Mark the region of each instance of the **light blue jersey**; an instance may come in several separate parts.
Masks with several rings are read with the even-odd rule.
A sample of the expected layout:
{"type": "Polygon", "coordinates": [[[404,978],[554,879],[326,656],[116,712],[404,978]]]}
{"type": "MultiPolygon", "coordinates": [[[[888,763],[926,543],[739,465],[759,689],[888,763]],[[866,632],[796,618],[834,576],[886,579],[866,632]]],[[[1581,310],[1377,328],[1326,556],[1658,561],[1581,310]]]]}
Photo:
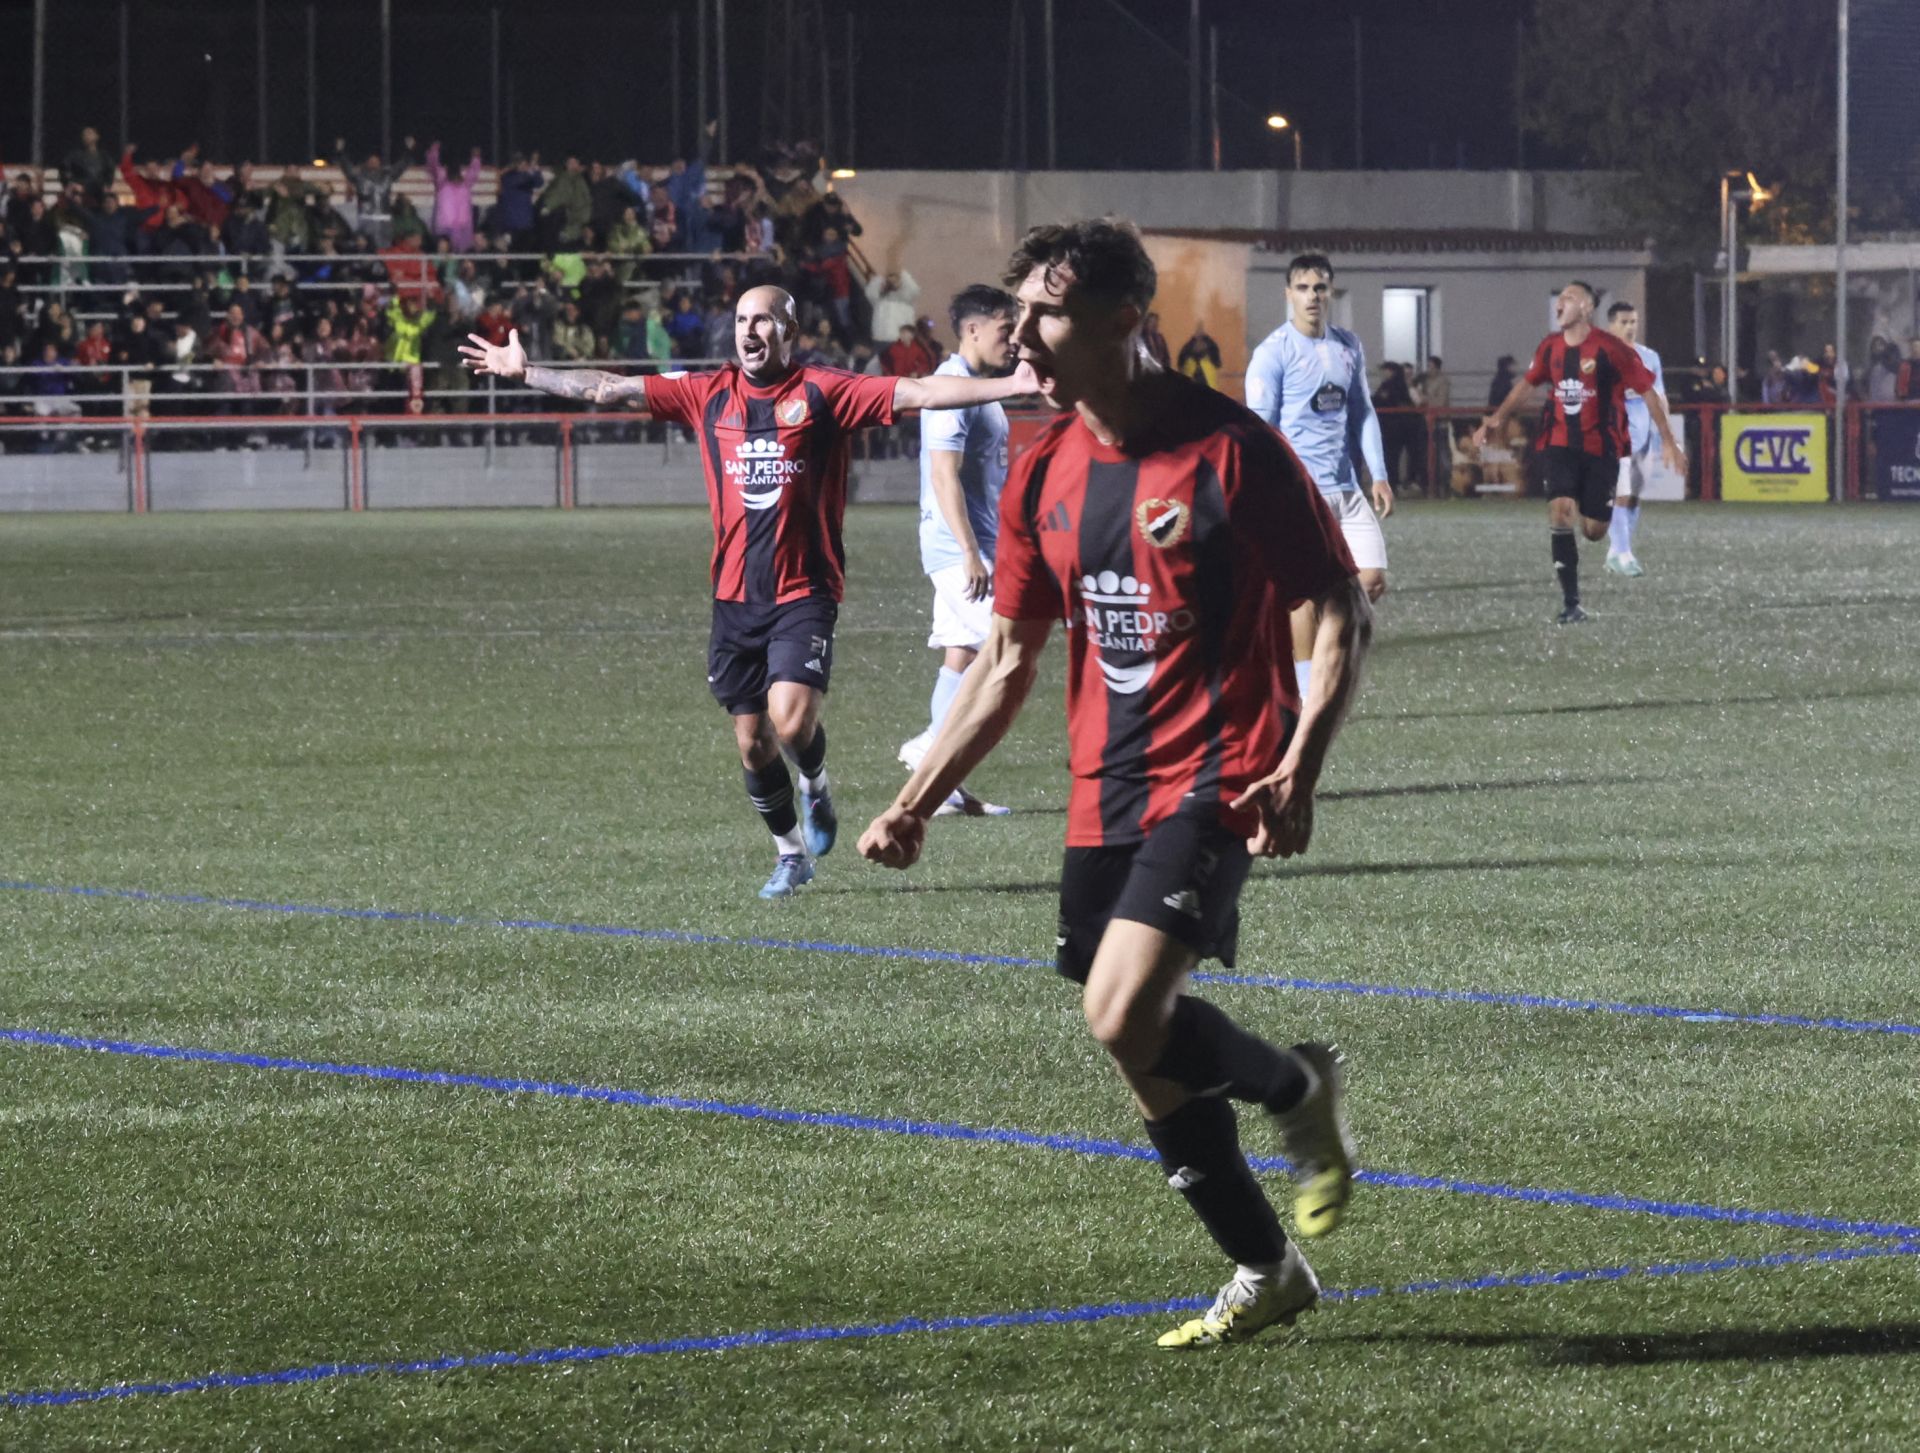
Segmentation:
{"type": "Polygon", "coordinates": [[[1381,430],[1370,396],[1363,350],[1357,337],[1345,329],[1330,326],[1324,339],[1306,336],[1289,321],[1270,334],[1254,351],[1246,376],[1247,406],[1279,430],[1312,475],[1323,494],[1337,495],[1360,488],[1355,458],[1362,458],[1373,481],[1387,478],[1381,430]]]}
{"type": "MultiPolygon", "coordinates": [[[[993,560],[997,539],[999,500],[1008,470],[1008,426],[1004,410],[998,402],[951,410],[923,410],[920,415],[920,549],[925,573],[961,564],[963,552],[938,505],[933,488],[932,459],[936,450],[961,454],[959,473],[968,519],[983,559],[993,560]]],[[[958,351],[949,355],[935,371],[938,376],[975,377],[958,351]]]]}
{"type": "MultiPolygon", "coordinates": [[[[1651,444],[1651,415],[1647,404],[1637,392],[1628,389],[1625,395],[1625,406],[1631,450],[1635,454],[1646,454],[1651,444]]],[[[1658,352],[1637,343],[1632,345],[1643,363],[1654,376],[1655,390],[1666,402],[1662,364],[1658,352]]]]}

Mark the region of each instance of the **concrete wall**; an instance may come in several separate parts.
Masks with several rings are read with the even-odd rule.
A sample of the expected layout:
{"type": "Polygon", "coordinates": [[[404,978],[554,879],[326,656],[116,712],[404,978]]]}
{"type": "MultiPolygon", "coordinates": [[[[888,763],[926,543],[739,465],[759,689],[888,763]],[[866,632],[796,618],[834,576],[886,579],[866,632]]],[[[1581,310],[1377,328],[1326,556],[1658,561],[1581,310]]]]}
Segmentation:
{"type": "MultiPolygon", "coordinates": [[[[1498,355],[1513,354],[1522,369],[1551,326],[1550,299],[1572,277],[1582,277],[1603,291],[1602,305],[1620,296],[1644,305],[1648,257],[1635,253],[1362,254],[1336,259],[1336,286],[1345,301],[1335,310],[1359,336],[1377,383],[1382,357],[1382,293],[1387,286],[1432,288],[1432,350],[1442,356],[1453,382],[1456,406],[1483,404],[1498,355]]],[[[1285,258],[1256,252],[1251,258],[1247,281],[1248,328],[1255,342],[1285,320],[1285,258]]]]}
{"type": "MultiPolygon", "coordinates": [[[[1018,235],[1035,222],[1116,213],[1151,229],[1405,229],[1474,228],[1592,234],[1617,230],[1604,205],[1604,173],[1260,171],[1217,172],[865,172],[836,184],[865,229],[860,246],[881,271],[905,268],[922,287],[918,310],[943,322],[946,299],[969,283],[997,279],[1018,235]]],[[[1163,309],[1163,328],[1176,350],[1188,332],[1176,332],[1163,309]]],[[[1210,316],[1205,320],[1224,346],[1231,335],[1210,316]]],[[[1189,305],[1207,307],[1203,290],[1189,305]]]]}

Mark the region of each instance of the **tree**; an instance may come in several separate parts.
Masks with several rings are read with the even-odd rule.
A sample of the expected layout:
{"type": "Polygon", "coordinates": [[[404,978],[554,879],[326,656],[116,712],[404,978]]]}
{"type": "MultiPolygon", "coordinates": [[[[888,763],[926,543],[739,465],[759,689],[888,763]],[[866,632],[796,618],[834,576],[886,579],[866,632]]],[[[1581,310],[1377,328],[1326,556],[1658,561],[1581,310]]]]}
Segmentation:
{"type": "Polygon", "coordinates": [[[1831,240],[1835,182],[1836,18],[1832,5],[1795,0],[1612,0],[1600,5],[1567,5],[1561,0],[1535,0],[1525,51],[1522,114],[1530,133],[1592,165],[1626,174],[1611,199],[1629,223],[1669,249],[1698,256],[1713,251],[1718,235],[1718,181],[1725,170],[1750,171],[1778,196],[1754,218],[1754,230],[1782,241],[1831,240]]]}

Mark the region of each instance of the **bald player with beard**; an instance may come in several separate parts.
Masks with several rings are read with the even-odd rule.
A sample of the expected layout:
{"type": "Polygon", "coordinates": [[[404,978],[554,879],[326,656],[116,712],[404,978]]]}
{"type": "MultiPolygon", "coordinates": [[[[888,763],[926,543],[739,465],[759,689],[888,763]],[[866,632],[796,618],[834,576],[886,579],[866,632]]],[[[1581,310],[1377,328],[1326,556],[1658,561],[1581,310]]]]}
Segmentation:
{"type": "Polygon", "coordinates": [[[822,707],[830,679],[834,630],[844,589],[843,527],[852,431],[891,424],[905,410],[967,408],[1034,392],[1031,368],[1001,378],[875,377],[793,361],[799,331],[794,299],[778,286],[747,289],[734,308],[737,361],[710,372],[624,376],[596,369],[557,369],[529,363],[516,331],[502,347],[474,334],[460,350],[475,373],[519,382],[552,395],[603,405],[628,405],[693,430],[701,453],[714,532],[711,566],[713,613],[708,660],[709,688],[732,718],[748,795],[773,837],[779,860],[759,896],[785,899],[815,876],[815,860],[833,848],[838,822],[829,789],[822,707]],[[801,793],[796,806],[788,758],[799,773],[801,793]]]}

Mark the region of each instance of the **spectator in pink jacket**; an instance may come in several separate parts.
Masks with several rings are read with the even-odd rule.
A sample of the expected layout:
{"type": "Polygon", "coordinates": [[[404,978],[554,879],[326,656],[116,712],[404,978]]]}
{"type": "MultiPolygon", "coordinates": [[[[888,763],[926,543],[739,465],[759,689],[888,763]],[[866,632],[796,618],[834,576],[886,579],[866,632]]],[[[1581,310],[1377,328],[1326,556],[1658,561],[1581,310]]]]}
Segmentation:
{"type": "Polygon", "coordinates": [[[451,173],[441,165],[439,140],[434,140],[427,149],[426,162],[434,188],[432,232],[450,238],[456,252],[472,251],[474,237],[473,210],[473,191],[483,164],[481,150],[475,147],[463,172],[451,173]]]}

